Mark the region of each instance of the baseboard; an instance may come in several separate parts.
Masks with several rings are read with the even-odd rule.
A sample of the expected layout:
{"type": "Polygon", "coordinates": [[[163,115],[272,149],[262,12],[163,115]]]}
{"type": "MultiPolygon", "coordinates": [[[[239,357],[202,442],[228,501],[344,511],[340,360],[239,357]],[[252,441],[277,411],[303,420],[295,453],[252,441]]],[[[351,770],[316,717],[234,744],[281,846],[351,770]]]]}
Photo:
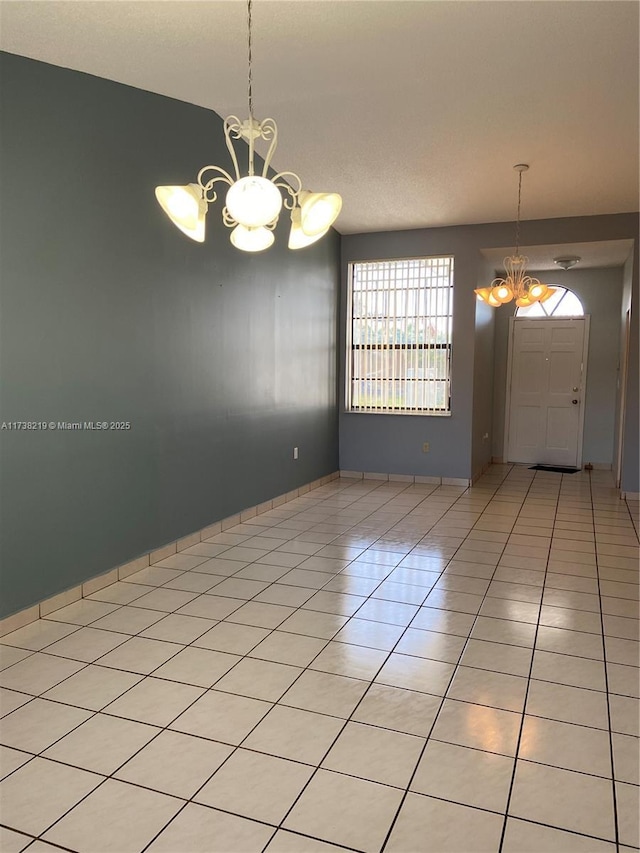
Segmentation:
{"type": "Polygon", "coordinates": [[[460,478],[414,475],[371,472],[365,472],[349,470],[340,470],[339,474],[341,478],[370,480],[435,485],[445,485],[465,487],[469,487],[471,481],[466,478],[460,478]]]}
{"type": "Polygon", "coordinates": [[[620,493],[621,499],[633,501],[640,501],[640,492],[633,492],[625,491],[620,493]]]}
{"type": "Polygon", "coordinates": [[[223,519],[179,539],[165,544],[122,565],[95,576],[72,588],[68,589],[15,613],[0,619],[0,637],[19,629],[59,609],[82,599],[118,581],[127,578],[147,567],[228,529],[297,498],[340,477],[340,472],[336,471],[284,494],[223,519]]]}

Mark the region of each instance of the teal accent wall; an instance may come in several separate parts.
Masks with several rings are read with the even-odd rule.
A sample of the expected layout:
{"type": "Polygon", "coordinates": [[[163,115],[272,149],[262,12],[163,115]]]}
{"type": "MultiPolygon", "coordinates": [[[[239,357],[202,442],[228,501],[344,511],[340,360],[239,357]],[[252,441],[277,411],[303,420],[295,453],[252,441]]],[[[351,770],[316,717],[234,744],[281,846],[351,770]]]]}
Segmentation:
{"type": "Polygon", "coordinates": [[[2,129],[0,233],[1,422],[130,422],[131,430],[0,430],[1,493],[0,616],[7,615],[218,520],[336,470],[338,453],[335,363],[339,269],[339,236],[334,232],[305,250],[287,250],[288,215],[281,216],[274,246],[264,254],[248,255],[233,248],[221,219],[222,199],[209,210],[207,242],[194,244],[171,224],[154,200],[155,185],[193,182],[200,167],[210,162],[230,167],[220,117],[205,109],[87,75],[5,53],[0,55],[2,129]],[[299,461],[293,462],[293,445],[300,447],[299,461]]]}

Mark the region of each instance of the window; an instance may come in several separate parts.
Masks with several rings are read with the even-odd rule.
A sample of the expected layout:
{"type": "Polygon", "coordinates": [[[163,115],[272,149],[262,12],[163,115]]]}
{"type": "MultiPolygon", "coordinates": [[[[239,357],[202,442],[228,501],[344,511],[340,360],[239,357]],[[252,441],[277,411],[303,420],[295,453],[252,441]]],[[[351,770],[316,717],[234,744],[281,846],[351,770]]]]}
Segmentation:
{"type": "Polygon", "coordinates": [[[553,285],[555,291],[549,299],[544,302],[537,302],[530,306],[516,309],[516,316],[527,318],[560,317],[578,317],[584,315],[584,310],[582,304],[577,296],[571,291],[563,287],[553,285]]]}
{"type": "Polygon", "coordinates": [[[453,257],[437,257],[355,263],[349,265],[347,372],[347,412],[400,413],[438,415],[450,414],[450,376],[452,321],[453,257]]]}

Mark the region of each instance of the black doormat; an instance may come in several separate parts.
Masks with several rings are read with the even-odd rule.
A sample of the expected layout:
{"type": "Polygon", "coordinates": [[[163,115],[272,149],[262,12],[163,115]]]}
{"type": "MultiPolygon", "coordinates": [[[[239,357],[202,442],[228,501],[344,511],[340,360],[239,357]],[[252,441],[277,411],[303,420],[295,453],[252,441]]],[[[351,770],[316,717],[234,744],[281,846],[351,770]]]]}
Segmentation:
{"type": "Polygon", "coordinates": [[[539,465],[530,466],[529,470],[535,470],[568,474],[573,474],[579,472],[581,469],[578,468],[543,465],[537,464],[539,465]]]}

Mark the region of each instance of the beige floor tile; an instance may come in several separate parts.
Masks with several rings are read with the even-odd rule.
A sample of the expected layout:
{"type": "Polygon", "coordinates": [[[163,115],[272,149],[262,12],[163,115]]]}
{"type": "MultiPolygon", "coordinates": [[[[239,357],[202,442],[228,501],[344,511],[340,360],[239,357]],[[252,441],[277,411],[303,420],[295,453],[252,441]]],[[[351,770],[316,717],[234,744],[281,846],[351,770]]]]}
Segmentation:
{"type": "Polygon", "coordinates": [[[392,653],[376,677],[375,683],[412,690],[420,691],[437,695],[444,695],[446,691],[455,668],[454,665],[438,661],[392,653]]]}
{"type": "Polygon", "coordinates": [[[379,684],[372,684],[353,714],[353,720],[406,733],[424,737],[428,735],[442,701],[441,697],[379,684]]]}
{"type": "Polygon", "coordinates": [[[43,694],[43,698],[95,711],[101,710],[116,698],[124,693],[141,680],[142,675],[90,665],[43,694]]]}
{"type": "Polygon", "coordinates": [[[426,606],[420,608],[418,612],[410,624],[411,627],[464,637],[468,636],[476,618],[470,614],[426,606]]]}
{"type": "Polygon", "coordinates": [[[507,822],[504,840],[502,849],[503,853],[553,853],[615,853],[615,844],[588,837],[584,835],[572,833],[546,826],[510,817],[507,822]]]}
{"type": "Polygon", "coordinates": [[[266,637],[270,634],[269,629],[260,628],[225,622],[220,622],[192,643],[194,646],[239,655],[243,655],[247,653],[266,637]]]}
{"type": "Polygon", "coordinates": [[[102,714],[97,714],[60,740],[43,753],[43,757],[48,758],[98,773],[109,775],[152,739],[160,731],[155,727],[129,720],[120,719],[102,714]]]}
{"type": "Polygon", "coordinates": [[[84,627],[47,647],[46,653],[89,663],[93,662],[118,646],[127,641],[127,635],[88,627],[84,627]]]}
{"type": "Polygon", "coordinates": [[[215,595],[217,586],[212,589],[211,593],[205,593],[183,605],[177,612],[183,615],[196,616],[212,620],[221,620],[226,618],[243,606],[242,600],[215,595]]]}
{"type": "Polygon", "coordinates": [[[361,679],[372,679],[388,657],[388,652],[361,646],[330,641],[310,665],[310,669],[361,679]]]}
{"type": "Polygon", "coordinates": [[[612,733],[612,738],[614,762],[614,775],[617,780],[635,785],[640,785],[640,740],[636,737],[616,733],[612,733]]]}
{"type": "Polygon", "coordinates": [[[349,721],[321,765],[324,769],[328,769],[388,785],[405,788],[415,768],[425,742],[423,738],[349,721]]]}
{"type": "Polygon", "coordinates": [[[17,630],[4,635],[0,639],[0,644],[35,651],[39,651],[78,630],[77,626],[71,624],[39,619],[17,630]]]}
{"type": "Polygon", "coordinates": [[[211,690],[206,693],[176,719],[169,727],[173,730],[235,745],[239,744],[269,711],[273,705],[267,702],[211,690]]]}
{"type": "Polygon", "coordinates": [[[596,613],[547,605],[543,605],[541,609],[540,618],[540,625],[556,628],[561,628],[578,632],[586,632],[599,635],[602,633],[601,618],[599,613],[596,613]]]}
{"type": "Polygon", "coordinates": [[[161,833],[147,849],[149,853],[175,853],[188,850],[192,853],[261,853],[273,832],[273,828],[260,823],[203,806],[190,803],[161,833]]]}
{"type": "Polygon", "coordinates": [[[610,841],[615,839],[613,807],[612,781],[597,777],[518,760],[509,811],[510,815],[537,822],[561,829],[579,832],[610,841]]]}
{"type": "Polygon", "coordinates": [[[395,648],[395,652],[408,655],[431,659],[453,664],[458,662],[465,643],[465,638],[449,634],[418,629],[410,627],[406,631],[395,648]]]}
{"type": "Polygon", "coordinates": [[[5,669],[0,674],[0,686],[33,695],[39,695],[84,668],[85,663],[52,656],[41,652],[37,652],[5,669]]]}
{"type": "Polygon", "coordinates": [[[514,759],[493,753],[430,740],[422,757],[410,786],[412,791],[446,800],[502,813],[506,808],[513,769],[514,759]]]}
{"type": "Polygon", "coordinates": [[[184,648],[178,644],[137,637],[131,637],[123,644],[100,659],[100,665],[108,667],[143,674],[148,674],[152,672],[184,648]]]}
{"type": "Polygon", "coordinates": [[[33,756],[31,754],[0,745],[0,779],[4,778],[26,763],[31,760],[33,756]]]}
{"type": "Polygon", "coordinates": [[[227,617],[227,621],[259,627],[273,629],[279,626],[294,612],[293,608],[280,605],[276,605],[256,602],[248,602],[240,607],[227,617]]]}
{"type": "Polygon", "coordinates": [[[520,714],[493,708],[450,699],[446,699],[442,706],[431,735],[433,739],[459,745],[501,754],[508,756],[515,756],[521,719],[520,714]]]}
{"type": "Polygon", "coordinates": [[[138,853],[182,807],[182,802],[178,799],[107,778],[101,786],[78,805],[44,835],[44,840],[74,849],[82,849],[88,837],[100,840],[98,850],[103,853],[138,853]]]}
{"type": "Polygon", "coordinates": [[[204,689],[197,687],[173,682],[153,677],[146,677],[110,704],[103,709],[105,713],[163,727],[169,724],[198,698],[204,694],[204,689]]]}
{"type": "MultiPolygon", "coordinates": [[[[6,669],[14,664],[31,656],[33,652],[23,649],[7,646],[0,645],[0,671],[6,669]]],[[[77,626],[74,626],[74,630],[77,630],[77,626]]]]}
{"type": "Polygon", "coordinates": [[[344,720],[296,708],[277,705],[272,710],[252,732],[243,743],[243,747],[296,761],[311,764],[319,763],[344,725],[344,720]]]}
{"type": "Polygon", "coordinates": [[[278,626],[281,631],[330,640],[347,623],[348,617],[311,611],[305,612],[298,610],[286,619],[283,623],[278,626]]]}
{"type": "Polygon", "coordinates": [[[194,798],[197,802],[268,823],[278,825],[284,817],[313,773],[313,768],[307,765],[239,748],[213,776],[194,798]]]}
{"type": "Polygon", "coordinates": [[[156,677],[207,688],[210,687],[241,660],[240,656],[200,648],[186,647],[153,672],[156,677]]]}
{"type": "Polygon", "coordinates": [[[479,705],[486,705],[495,708],[517,712],[521,712],[524,708],[527,686],[527,678],[494,672],[463,666],[459,666],[456,670],[453,680],[447,693],[447,698],[456,699],[479,705]]]}
{"type": "Polygon", "coordinates": [[[92,624],[92,627],[132,635],[139,633],[162,619],[164,615],[161,611],[157,611],[147,610],[130,605],[125,605],[98,620],[92,624]]]}
{"type": "Polygon", "coordinates": [[[565,769],[611,778],[612,773],[609,738],[608,733],[602,730],[526,715],[524,721],[518,757],[524,759],[565,769]]]}
{"type": "Polygon", "coordinates": [[[635,848],[640,847],[639,815],[638,802],[639,790],[637,786],[616,781],[616,797],[618,816],[619,838],[620,843],[635,848]]]}
{"type": "Polygon", "coordinates": [[[86,771],[42,759],[36,758],[19,769],[0,783],[0,796],[2,803],[2,821],[17,830],[38,835],[103,781],[103,777],[86,771]]]}
{"type": "Polygon", "coordinates": [[[606,688],[604,663],[600,660],[596,660],[551,652],[536,650],[533,659],[532,678],[587,689],[604,691],[606,688]]]}
{"type": "Polygon", "coordinates": [[[474,639],[532,648],[534,642],[536,626],[532,624],[506,619],[500,619],[484,616],[478,616],[470,636],[474,639]]]}
{"type": "Polygon", "coordinates": [[[204,634],[216,624],[214,621],[197,617],[174,614],[169,614],[142,632],[141,636],[147,638],[187,644],[192,642],[204,634]]]}
{"type": "Polygon", "coordinates": [[[70,623],[78,625],[87,625],[108,614],[117,609],[117,605],[98,601],[93,601],[86,598],[54,611],[45,617],[47,620],[66,623],[70,623]]]}
{"type": "Polygon", "coordinates": [[[191,798],[196,792],[231,754],[234,747],[173,731],[163,731],[115,773],[115,778],[153,789],[163,793],[185,798],[191,798]]]}
{"type": "Polygon", "coordinates": [[[35,699],[4,717],[2,721],[2,744],[9,746],[37,754],[93,715],[89,711],[40,699],[35,699]]]}
{"type": "Polygon", "coordinates": [[[291,586],[279,583],[273,583],[262,592],[255,596],[255,601],[265,603],[281,605],[292,607],[299,607],[311,598],[315,590],[297,586],[291,586]]]}
{"type": "Polygon", "coordinates": [[[299,853],[303,850],[307,853],[342,853],[344,847],[338,847],[327,842],[324,842],[284,830],[278,830],[269,844],[265,849],[265,853],[299,853]]]}
{"type": "Polygon", "coordinates": [[[260,642],[248,653],[250,657],[285,664],[301,667],[307,666],[326,645],[326,641],[313,637],[293,636],[283,631],[275,630],[260,642]]]}
{"type": "Polygon", "coordinates": [[[366,691],[369,681],[318,671],[306,670],[281,698],[280,704],[339,717],[346,718],[350,715],[366,691]]]}
{"type": "Polygon", "coordinates": [[[33,696],[28,694],[14,691],[0,686],[0,717],[3,717],[32,700],[33,696]]]}
{"type": "Polygon", "coordinates": [[[531,648],[492,642],[471,638],[467,644],[460,660],[462,665],[519,676],[528,676],[532,654],[531,648]]]}
{"type": "Polygon", "coordinates": [[[313,778],[283,824],[284,828],[306,833],[320,839],[354,848],[369,853],[379,850],[403,795],[399,790],[320,769],[313,778]]]}
{"type": "Polygon", "coordinates": [[[630,666],[622,664],[611,663],[607,663],[608,688],[611,693],[637,698],[636,699],[640,698],[640,669],[636,666],[630,666]]]}
{"type": "Polygon", "coordinates": [[[495,853],[499,848],[503,820],[501,816],[488,812],[414,793],[409,793],[401,809],[385,850],[389,853],[405,853],[418,850],[422,853],[467,853],[472,850],[476,853],[495,853]]]}
{"type": "Polygon", "coordinates": [[[246,658],[235,665],[232,670],[217,681],[215,685],[217,690],[274,702],[278,701],[296,679],[303,672],[301,668],[268,661],[246,658]]]}
{"type": "MultiPolygon", "coordinates": [[[[32,836],[28,836],[0,826],[0,849],[5,853],[21,853],[33,840],[32,836]]],[[[32,851],[35,848],[31,847],[32,851]]]]}

